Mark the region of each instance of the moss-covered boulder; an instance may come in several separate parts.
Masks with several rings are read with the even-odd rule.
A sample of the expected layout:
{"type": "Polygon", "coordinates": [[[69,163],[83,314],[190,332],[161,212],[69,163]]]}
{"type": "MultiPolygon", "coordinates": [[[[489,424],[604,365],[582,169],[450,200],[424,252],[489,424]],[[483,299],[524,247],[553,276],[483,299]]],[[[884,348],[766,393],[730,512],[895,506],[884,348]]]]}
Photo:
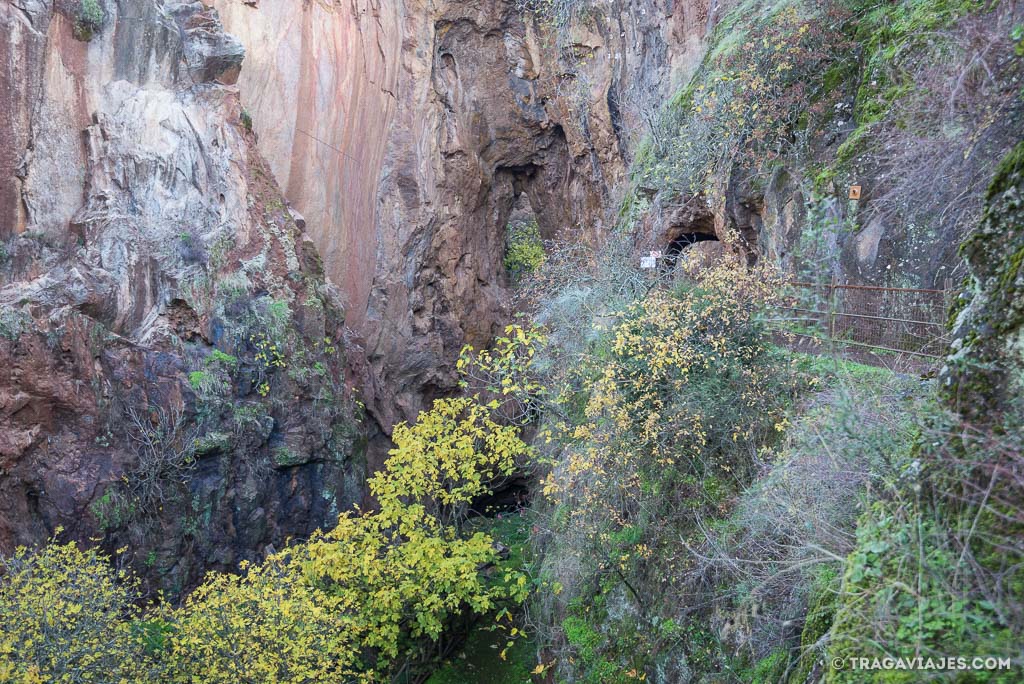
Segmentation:
{"type": "Polygon", "coordinates": [[[986,418],[986,423],[1010,411],[1012,415],[1021,416],[1020,396],[1024,371],[1024,195],[1024,142],[1020,142],[1003,160],[987,192],[984,218],[977,230],[962,244],[961,252],[969,269],[964,290],[951,315],[953,334],[952,350],[944,370],[944,386],[948,397],[958,412],[969,418],[986,418]]]}

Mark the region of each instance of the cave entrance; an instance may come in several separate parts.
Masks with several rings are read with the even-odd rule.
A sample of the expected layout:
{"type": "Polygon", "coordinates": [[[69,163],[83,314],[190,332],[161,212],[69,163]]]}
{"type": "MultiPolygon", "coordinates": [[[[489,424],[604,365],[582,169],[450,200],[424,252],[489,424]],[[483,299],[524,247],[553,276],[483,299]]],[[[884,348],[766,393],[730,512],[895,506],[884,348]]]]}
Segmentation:
{"type": "Polygon", "coordinates": [[[670,241],[665,251],[666,260],[674,265],[678,259],[686,249],[700,242],[718,242],[718,238],[714,233],[694,232],[689,232],[680,235],[670,241]]]}
{"type": "Polygon", "coordinates": [[[701,269],[708,266],[719,258],[722,250],[722,246],[714,232],[692,231],[678,234],[670,240],[664,251],[665,258],[662,263],[662,275],[670,276],[679,270],[681,258],[685,255],[694,259],[701,269]]]}
{"type": "Polygon", "coordinates": [[[715,226],[715,218],[702,197],[695,196],[665,208],[664,223],[665,227],[657,240],[663,246],[662,274],[668,274],[678,269],[683,254],[695,257],[699,264],[706,265],[713,261],[721,252],[722,246],[718,239],[715,226]]]}

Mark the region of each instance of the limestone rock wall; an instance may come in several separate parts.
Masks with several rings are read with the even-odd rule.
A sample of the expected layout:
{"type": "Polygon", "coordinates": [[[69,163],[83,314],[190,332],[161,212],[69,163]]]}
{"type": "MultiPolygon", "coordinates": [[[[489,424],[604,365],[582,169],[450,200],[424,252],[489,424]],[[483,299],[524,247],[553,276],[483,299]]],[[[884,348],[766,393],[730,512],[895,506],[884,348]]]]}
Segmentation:
{"type": "Polygon", "coordinates": [[[100,536],[113,548],[128,544],[131,560],[155,584],[174,592],[184,590],[208,567],[234,568],[237,562],[324,525],[362,496],[361,440],[345,378],[344,311],[298,214],[289,208],[242,120],[236,81],[244,54],[242,44],[224,32],[215,12],[200,3],[122,0],[101,3],[103,22],[86,37],[75,3],[0,2],[0,98],[13,123],[4,130],[0,218],[0,551],[43,540],[59,527],[77,539],[100,536]]]}
{"type": "Polygon", "coordinates": [[[239,83],[243,104],[259,137],[259,145],[287,197],[309,221],[309,231],[319,247],[330,276],[347,298],[350,324],[359,326],[365,313],[377,255],[378,232],[376,223],[378,187],[389,134],[397,108],[396,96],[401,50],[401,3],[387,0],[327,1],[287,0],[248,2],[217,0],[216,5],[228,30],[247,47],[248,55],[239,83]]]}
{"type": "Polygon", "coordinates": [[[501,262],[505,226],[514,207],[535,215],[546,238],[592,239],[609,226],[610,193],[622,181],[646,113],[698,63],[710,16],[706,0],[619,0],[598,4],[565,22],[528,13],[512,0],[405,0],[401,2],[244,2],[217,0],[227,27],[244,42],[256,66],[241,74],[242,99],[260,135],[259,144],[292,202],[307,216],[330,277],[343,289],[357,342],[365,351],[364,382],[368,405],[386,432],[396,420],[412,418],[426,400],[453,387],[452,363],[463,343],[485,344],[508,318],[507,285],[501,262]]]}

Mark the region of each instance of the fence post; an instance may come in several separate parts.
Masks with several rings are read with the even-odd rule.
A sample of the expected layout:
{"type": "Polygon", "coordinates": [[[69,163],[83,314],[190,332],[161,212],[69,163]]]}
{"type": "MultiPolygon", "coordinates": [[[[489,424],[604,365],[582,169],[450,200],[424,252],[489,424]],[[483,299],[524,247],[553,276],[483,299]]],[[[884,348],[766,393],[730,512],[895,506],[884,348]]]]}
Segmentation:
{"type": "Polygon", "coordinates": [[[835,300],[836,284],[836,277],[833,272],[831,279],[831,282],[829,287],[828,308],[829,317],[828,328],[828,338],[830,343],[834,344],[835,320],[836,316],[835,315],[836,304],[835,300]]]}

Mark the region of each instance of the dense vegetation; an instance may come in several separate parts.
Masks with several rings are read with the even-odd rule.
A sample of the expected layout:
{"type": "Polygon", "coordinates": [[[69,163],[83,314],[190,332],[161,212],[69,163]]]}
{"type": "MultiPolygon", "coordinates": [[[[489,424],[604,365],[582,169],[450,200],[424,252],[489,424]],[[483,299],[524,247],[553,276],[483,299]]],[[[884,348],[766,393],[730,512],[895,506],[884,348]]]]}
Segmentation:
{"type": "Polygon", "coordinates": [[[102,682],[107,681],[208,681],[213,682],[378,681],[397,661],[416,662],[423,640],[437,639],[451,618],[465,610],[488,615],[525,597],[526,577],[515,568],[492,568],[500,554],[488,533],[466,527],[466,506],[484,494],[496,479],[512,473],[530,453],[515,427],[499,425],[490,418],[490,409],[471,399],[440,400],[412,426],[397,425],[390,459],[368,484],[378,503],[376,511],[345,513],[334,529],[276,553],[258,565],[241,564],[239,575],[213,574],[178,607],[158,601],[146,606],[133,577],[97,551],[55,542],[33,555],[23,549],[4,562],[5,578],[0,590],[0,681],[102,682]]]}

